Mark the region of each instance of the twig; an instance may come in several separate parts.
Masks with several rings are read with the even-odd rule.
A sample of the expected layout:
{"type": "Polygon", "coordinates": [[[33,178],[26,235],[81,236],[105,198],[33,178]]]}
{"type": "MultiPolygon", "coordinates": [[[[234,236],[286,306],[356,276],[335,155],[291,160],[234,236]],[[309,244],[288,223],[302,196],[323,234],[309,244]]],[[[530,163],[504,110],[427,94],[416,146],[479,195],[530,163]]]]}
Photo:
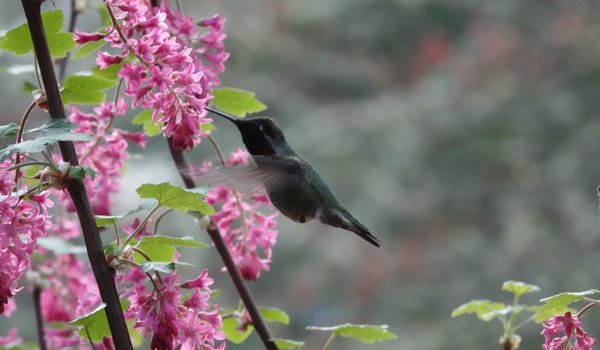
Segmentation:
{"type": "Polygon", "coordinates": [[[38,338],[38,344],[40,350],[46,350],[47,348],[45,340],[43,321],[41,311],[40,299],[41,293],[41,288],[36,285],[33,291],[33,297],[35,313],[36,321],[36,326],[38,338]]]}
{"type": "MultiPolygon", "coordinates": [[[[69,24],[68,31],[73,33],[77,19],[80,12],[79,8],[77,6],[77,0],[71,0],[71,11],[69,24]]],[[[65,77],[67,65],[70,58],[70,52],[67,52],[65,57],[60,60],[59,65],[59,81],[63,81],[65,77]]]]}
{"type": "MultiPolygon", "coordinates": [[[[252,323],[267,350],[278,350],[278,348],[273,339],[274,339],[266,323],[260,313],[258,307],[240,273],[215,223],[212,220],[206,229],[227,269],[228,272],[252,320],[252,323]]],[[[196,187],[193,179],[186,170],[189,168],[182,151],[173,147],[172,138],[167,138],[169,149],[176,167],[187,189],[196,187]]]]}
{"type": "MultiPolygon", "coordinates": [[[[82,181],[77,179],[69,179],[67,187],[73,201],[82,229],[88,256],[99,290],[102,299],[106,305],[106,312],[114,343],[116,349],[133,349],[121,308],[118,295],[113,276],[114,270],[108,265],[102,249],[102,242],[99,236],[85,188],[82,181]]],[[[52,119],[65,119],[65,113],[58,86],[51,57],[42,24],[40,8],[42,0],[21,0],[27,20],[40,70],[48,102],[49,112],[52,119]]],[[[59,146],[63,159],[73,165],[78,165],[77,155],[72,142],[60,141],[59,146]]]]}

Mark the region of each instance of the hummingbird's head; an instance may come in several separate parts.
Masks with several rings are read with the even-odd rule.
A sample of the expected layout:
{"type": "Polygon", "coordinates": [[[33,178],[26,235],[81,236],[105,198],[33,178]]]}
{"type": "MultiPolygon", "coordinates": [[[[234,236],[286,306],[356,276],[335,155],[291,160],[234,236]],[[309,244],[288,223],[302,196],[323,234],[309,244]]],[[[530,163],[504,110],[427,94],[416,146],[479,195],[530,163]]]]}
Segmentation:
{"type": "Polygon", "coordinates": [[[272,155],[277,154],[277,146],[286,142],[282,131],[273,119],[266,117],[258,117],[243,119],[238,119],[225,113],[210,107],[204,107],[209,111],[230,121],[236,125],[240,131],[244,143],[249,152],[253,155],[272,155]]]}
{"type": "Polygon", "coordinates": [[[274,120],[268,117],[253,117],[255,118],[241,119],[236,120],[235,123],[240,131],[244,143],[249,152],[253,155],[269,155],[276,154],[276,146],[285,142],[284,134],[274,120]]]}

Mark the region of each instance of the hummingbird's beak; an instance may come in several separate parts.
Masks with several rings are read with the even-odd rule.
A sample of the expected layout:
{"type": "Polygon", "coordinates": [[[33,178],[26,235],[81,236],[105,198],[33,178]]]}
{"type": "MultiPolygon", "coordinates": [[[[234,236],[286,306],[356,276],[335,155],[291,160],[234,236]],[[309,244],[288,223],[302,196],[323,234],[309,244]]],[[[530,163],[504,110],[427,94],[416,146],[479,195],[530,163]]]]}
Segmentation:
{"type": "Polygon", "coordinates": [[[220,111],[206,106],[205,108],[206,110],[224,118],[232,122],[237,125],[237,118],[220,111]]]}

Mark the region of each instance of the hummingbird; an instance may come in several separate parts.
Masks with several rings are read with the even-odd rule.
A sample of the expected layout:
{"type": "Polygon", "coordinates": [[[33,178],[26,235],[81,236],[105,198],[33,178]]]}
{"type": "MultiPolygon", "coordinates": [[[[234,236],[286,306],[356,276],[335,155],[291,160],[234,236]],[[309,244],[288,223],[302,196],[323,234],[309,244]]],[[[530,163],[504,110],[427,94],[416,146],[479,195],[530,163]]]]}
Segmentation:
{"type": "Polygon", "coordinates": [[[207,110],[230,121],[236,125],[241,134],[242,140],[255,162],[258,170],[262,175],[256,176],[264,187],[269,198],[274,206],[285,216],[296,222],[303,223],[316,219],[324,224],[353,232],[376,247],[380,247],[380,241],[346,209],[314,167],[292,148],[287,142],[283,132],[274,120],[268,117],[255,117],[244,119],[239,119],[213,108],[206,107],[207,110]]]}

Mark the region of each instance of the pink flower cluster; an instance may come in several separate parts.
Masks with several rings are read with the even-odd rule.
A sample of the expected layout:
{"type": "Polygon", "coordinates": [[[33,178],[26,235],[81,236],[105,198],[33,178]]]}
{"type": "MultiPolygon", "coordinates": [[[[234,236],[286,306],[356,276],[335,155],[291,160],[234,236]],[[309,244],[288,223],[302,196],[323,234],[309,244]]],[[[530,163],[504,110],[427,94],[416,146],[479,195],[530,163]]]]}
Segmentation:
{"type": "MultiPolygon", "coordinates": [[[[276,242],[278,233],[275,218],[278,214],[264,215],[258,210],[261,205],[271,206],[270,201],[266,194],[255,194],[250,196],[235,192],[231,189],[223,186],[218,186],[209,191],[206,200],[210,205],[221,208],[212,217],[219,229],[243,277],[249,280],[255,280],[259,278],[261,270],[268,271],[272,255],[272,248],[276,242]]],[[[236,150],[226,162],[227,167],[248,163],[249,154],[242,150],[236,150]]],[[[211,164],[206,164],[205,171],[209,168],[211,164]]]]}
{"type": "MultiPolygon", "coordinates": [[[[112,64],[121,62],[132,52],[138,60],[133,63],[125,63],[119,72],[126,85],[125,93],[133,98],[132,107],[140,106],[153,109],[152,119],[162,125],[163,133],[172,138],[175,147],[185,149],[192,148],[206,133],[200,128],[201,124],[210,122],[204,107],[211,98],[210,89],[219,84],[218,74],[224,70],[223,62],[228,58],[223,42],[226,36],[223,31],[223,20],[219,15],[201,22],[201,25],[209,28],[209,33],[201,34],[190,18],[170,9],[167,1],[162,1],[159,8],[148,7],[144,0],[105,0],[105,4],[112,10],[119,21],[120,33],[111,27],[105,29],[109,34],[103,38],[115,48],[121,49],[120,53],[116,55],[100,52],[96,61],[102,69],[112,64]],[[121,35],[125,36],[125,43],[121,35]]],[[[77,42],[82,43],[100,38],[103,35],[77,32],[75,37],[77,42]]]]}
{"type": "MultiPolygon", "coordinates": [[[[76,142],[75,146],[81,165],[93,169],[96,173],[95,177],[86,176],[84,182],[94,214],[99,215],[110,215],[111,204],[110,195],[118,192],[122,169],[128,156],[128,141],[133,142],[140,147],[144,147],[148,138],[141,132],[135,133],[112,127],[114,118],[125,114],[127,107],[123,99],[118,99],[117,103],[104,103],[93,109],[94,113],[85,113],[74,107],[71,110],[69,120],[79,126],[75,131],[85,133],[95,138],[89,142],[76,142]]],[[[65,205],[68,211],[75,211],[74,207],[70,197],[65,191],[57,191],[57,195],[65,205]]]]}
{"type": "Polygon", "coordinates": [[[133,268],[123,277],[133,285],[128,299],[132,301],[126,317],[135,319],[135,329],[139,330],[143,336],[152,335],[151,348],[157,350],[184,349],[225,349],[225,335],[221,330],[222,322],[218,307],[211,308],[208,302],[211,292],[209,287],[214,281],[208,277],[208,272],[205,268],[194,280],[180,283],[179,276],[175,273],[164,275],[160,278],[154,278],[154,289],[149,291],[144,282],[148,278],[139,268],[133,268]],[[183,297],[181,289],[187,289],[191,291],[191,295],[187,299],[183,297]]]}
{"type": "MultiPolygon", "coordinates": [[[[45,341],[50,349],[61,349],[69,347],[80,347],[87,344],[86,340],[80,337],[77,329],[70,327],[52,327],[53,322],[67,323],[92,311],[101,303],[99,292],[93,275],[87,265],[72,254],[64,254],[45,261],[43,265],[39,268],[39,272],[44,281],[44,287],[41,294],[40,301],[42,315],[46,321],[45,334],[45,341]]],[[[95,349],[104,349],[98,345],[95,349]]]]}
{"type": "Polygon", "coordinates": [[[576,316],[572,316],[570,312],[568,312],[563,315],[557,316],[543,323],[543,329],[542,334],[544,335],[545,341],[543,345],[543,350],[563,350],[567,349],[582,350],[591,350],[596,341],[595,339],[590,336],[581,328],[581,324],[579,320],[576,316]],[[569,343],[574,336],[574,344],[569,343]]]}
{"type": "Polygon", "coordinates": [[[0,163],[0,279],[0,313],[9,314],[14,308],[14,304],[8,303],[18,290],[18,281],[29,266],[31,261],[31,255],[36,245],[37,238],[45,236],[51,225],[49,218],[48,209],[54,205],[48,198],[48,193],[38,194],[30,194],[22,198],[14,191],[18,190],[22,194],[27,190],[26,185],[16,189],[15,176],[15,171],[5,171],[14,164],[11,159],[0,163]]]}

